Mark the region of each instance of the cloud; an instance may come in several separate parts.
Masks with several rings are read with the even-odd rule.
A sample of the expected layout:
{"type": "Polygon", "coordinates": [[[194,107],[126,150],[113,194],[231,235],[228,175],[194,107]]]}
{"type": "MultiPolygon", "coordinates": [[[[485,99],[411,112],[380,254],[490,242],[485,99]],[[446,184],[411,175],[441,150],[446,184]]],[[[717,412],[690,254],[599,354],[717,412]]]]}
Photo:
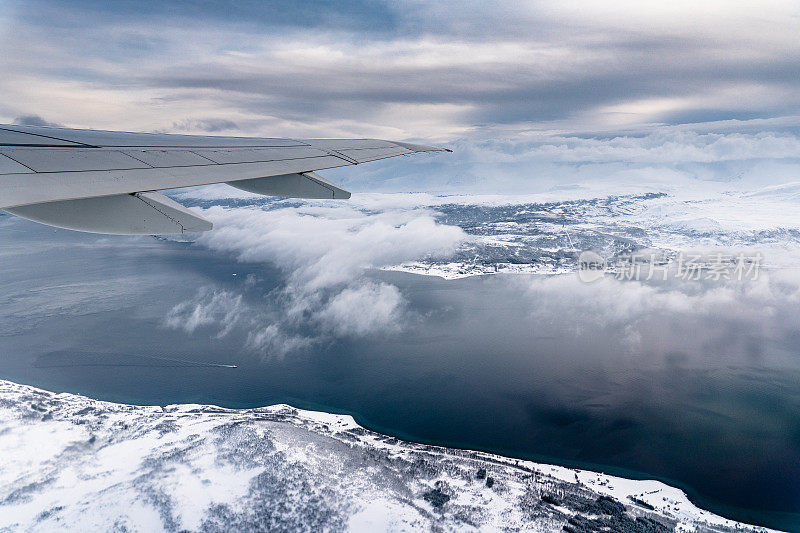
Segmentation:
{"type": "MultiPolygon", "coordinates": [[[[271,300],[280,304],[271,320],[263,320],[249,335],[248,345],[274,353],[286,345],[296,350],[350,336],[390,335],[405,331],[421,319],[411,297],[395,285],[379,282],[365,274],[365,269],[414,260],[436,250],[441,259],[472,261],[472,257],[453,259],[451,250],[471,238],[442,224],[458,203],[458,223],[469,226],[472,220],[498,221],[485,213],[493,206],[515,206],[506,213],[560,212],[563,207],[595,233],[631,232],[636,242],[672,250],[759,254],[766,258],[758,279],[744,282],[623,282],[610,279],[588,285],[579,283],[575,276],[501,276],[486,283],[504,285],[516,303],[514,309],[528,310],[528,320],[542,337],[574,338],[576,343],[591,343],[591,339],[604,338],[610,347],[601,354],[634,357],[638,353],[689,353],[725,357],[725,346],[755,346],[754,338],[769,338],[773,326],[781,339],[792,337],[794,310],[800,298],[800,279],[796,275],[797,252],[791,241],[797,222],[795,185],[763,188],[754,194],[697,195],[697,190],[635,203],[622,202],[608,210],[596,202],[543,204],[543,196],[441,197],[425,194],[356,194],[349,203],[279,201],[249,198],[259,206],[207,209],[217,221],[237,230],[229,236],[240,235],[230,247],[212,239],[203,245],[231,252],[245,261],[270,261],[287,274],[281,292],[269,295],[271,300]],[[383,239],[367,235],[383,235],[405,251],[392,253],[375,244],[383,239]],[[432,216],[434,224],[426,227],[427,245],[420,240],[421,230],[410,228],[432,216]],[[713,235],[701,230],[708,225],[714,228],[713,235]],[[753,319],[753,310],[758,309],[758,320],[753,319]],[[320,232],[321,239],[307,237],[320,232]]],[[[184,192],[187,198],[194,194],[207,200],[226,194],[217,187],[184,192]]],[[[580,347],[589,357],[600,352],[588,345],[580,347]]],[[[475,253],[475,262],[493,258],[475,253]]],[[[525,233],[513,228],[487,231],[491,231],[525,233]]]]}
{"type": "Polygon", "coordinates": [[[233,7],[214,2],[181,6],[155,3],[43,2],[10,2],[0,20],[3,49],[0,114],[14,117],[31,110],[65,124],[111,128],[182,131],[183,125],[212,119],[232,121],[240,133],[274,136],[374,136],[396,138],[450,139],[506,129],[571,132],[622,129],[633,125],[782,117],[797,113],[800,54],[796,45],[798,22],[792,2],[774,1],[762,6],[708,2],[701,11],[683,1],[663,7],[652,4],[588,2],[578,8],[552,2],[405,2],[283,3],[246,2],[233,7]]]}
{"type": "MultiPolygon", "coordinates": [[[[738,343],[746,346],[751,338],[791,339],[796,326],[794,309],[800,300],[800,278],[795,271],[763,270],[757,279],[743,282],[721,280],[704,282],[689,282],[680,280],[647,282],[623,281],[607,278],[592,284],[579,283],[575,276],[531,277],[506,278],[507,283],[524,291],[529,301],[529,318],[542,335],[588,339],[603,338],[610,350],[619,349],[624,357],[651,354],[687,353],[700,360],[705,357],[731,357],[725,351],[726,347],[738,343]]],[[[586,349],[587,358],[596,352],[591,349],[586,349]]]]}
{"type": "Polygon", "coordinates": [[[318,315],[319,319],[328,324],[337,336],[353,335],[361,336],[378,331],[398,331],[401,327],[401,315],[405,301],[398,288],[386,283],[366,283],[357,287],[345,289],[332,298],[325,307],[318,315]]]}
{"type": "Polygon", "coordinates": [[[461,228],[437,224],[432,214],[423,210],[390,210],[372,213],[357,210],[342,203],[320,204],[268,210],[253,208],[228,209],[215,206],[204,210],[203,214],[215,223],[215,231],[203,234],[196,240],[197,244],[216,250],[231,252],[241,261],[271,261],[288,273],[289,288],[303,292],[343,283],[364,270],[431,256],[447,256],[465,236],[461,228]]]}
{"type": "Polygon", "coordinates": [[[282,356],[312,347],[322,341],[325,338],[321,336],[309,337],[297,333],[287,332],[280,324],[274,323],[272,324],[255,324],[253,329],[249,331],[247,336],[246,347],[266,355],[273,356],[282,356]]]}
{"type": "Polygon", "coordinates": [[[694,131],[681,127],[658,127],[616,134],[577,135],[530,133],[513,137],[497,137],[462,139],[449,144],[455,153],[392,159],[373,164],[325,171],[326,177],[355,192],[402,192],[415,191],[444,194],[515,194],[557,192],[565,199],[571,190],[585,198],[639,192],[684,192],[694,190],[752,190],[759,187],[800,180],[800,131],[792,131],[786,123],[752,126],[761,131],[748,131],[748,121],[735,124],[718,124],[719,131],[694,131]],[[780,131],[763,131],[771,126],[780,131]],[[729,131],[730,127],[746,131],[729,131]]]}
{"type": "Polygon", "coordinates": [[[229,291],[213,289],[209,287],[202,287],[193,299],[179,304],[173,307],[164,319],[164,325],[174,329],[181,329],[188,333],[193,333],[197,328],[213,325],[220,328],[216,334],[216,338],[222,338],[229,334],[241,319],[242,314],[248,311],[242,300],[242,295],[237,295],[229,291]]]}
{"type": "Polygon", "coordinates": [[[220,252],[230,253],[243,263],[271,263],[284,274],[280,286],[265,293],[253,293],[255,283],[245,284],[251,294],[239,294],[210,287],[201,288],[193,299],[175,306],[163,321],[166,326],[192,333],[202,327],[213,328],[218,338],[240,330],[248,348],[269,355],[282,355],[345,336],[359,337],[399,333],[414,313],[409,314],[404,297],[396,286],[370,279],[367,274],[370,269],[431,257],[447,257],[467,237],[460,228],[436,223],[431,212],[425,209],[361,209],[340,203],[311,203],[289,208],[278,204],[261,207],[226,208],[215,206],[203,210],[203,214],[214,222],[216,230],[199,236],[194,244],[220,252]]]}
{"type": "Polygon", "coordinates": [[[281,3],[251,3],[230,9],[213,2],[187,8],[153,3],[100,5],[96,2],[32,4],[13,1],[1,16],[0,44],[3,48],[0,116],[17,117],[82,127],[187,133],[300,137],[371,137],[444,143],[456,153],[423,155],[328,171],[328,176],[354,191],[513,194],[571,190],[589,196],[615,187],[619,193],[692,189],[697,179],[710,183],[741,181],[748,187],[800,180],[799,53],[795,37],[800,29],[791,4],[773,1],[768,9],[709,2],[701,12],[682,2],[669,7],[589,3],[578,10],[563,4],[502,2],[489,6],[478,3],[353,2],[334,7],[317,3],[289,8],[281,3]]]}
{"type": "Polygon", "coordinates": [[[800,151],[800,137],[787,133],[760,132],[755,134],[733,133],[724,134],[662,129],[641,136],[621,135],[604,138],[589,138],[574,136],[541,136],[537,139],[526,142],[511,143],[507,142],[485,143],[484,157],[489,154],[499,161],[515,160],[520,155],[530,161],[570,163],[601,163],[618,162],[675,165],[683,163],[706,163],[755,159],[762,158],[766,159],[797,158],[800,151]]]}
{"type": "Polygon", "coordinates": [[[233,131],[239,130],[237,124],[230,120],[209,118],[211,119],[201,119],[191,120],[187,119],[180,121],[173,122],[171,130],[188,132],[199,131],[213,133],[217,133],[230,130],[233,131]]]}
{"type": "Polygon", "coordinates": [[[62,125],[56,123],[50,122],[37,115],[29,114],[31,115],[23,115],[16,117],[13,121],[14,124],[32,126],[46,126],[57,127],[62,125]]]}

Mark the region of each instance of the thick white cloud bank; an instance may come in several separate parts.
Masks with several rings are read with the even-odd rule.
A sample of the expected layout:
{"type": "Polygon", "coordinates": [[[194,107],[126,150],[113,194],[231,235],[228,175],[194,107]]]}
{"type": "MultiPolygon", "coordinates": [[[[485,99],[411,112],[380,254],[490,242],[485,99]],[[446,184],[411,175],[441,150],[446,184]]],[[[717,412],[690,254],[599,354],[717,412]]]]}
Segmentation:
{"type": "Polygon", "coordinates": [[[326,205],[312,205],[274,209],[210,207],[203,213],[214,222],[216,230],[199,236],[196,244],[221,252],[231,253],[241,262],[269,263],[277,267],[286,278],[279,290],[263,295],[262,305],[249,304],[233,292],[207,287],[201,288],[193,300],[177,304],[164,320],[164,325],[191,333],[201,326],[212,326],[217,329],[215,336],[224,338],[237,326],[248,330],[248,347],[265,354],[284,354],[335,337],[360,336],[401,331],[408,316],[404,297],[394,285],[369,279],[364,275],[367,270],[389,266],[405,261],[449,256],[467,236],[459,227],[437,224],[426,209],[405,210],[395,209],[368,212],[338,203],[326,205]]]}
{"type": "Polygon", "coordinates": [[[432,255],[447,255],[465,235],[459,228],[437,224],[430,213],[417,210],[410,211],[392,210],[371,214],[356,210],[344,204],[332,204],[325,207],[313,206],[272,210],[211,207],[203,212],[217,225],[217,230],[203,234],[196,240],[200,244],[217,250],[233,252],[242,261],[272,261],[290,273],[290,288],[299,291],[314,290],[345,282],[362,269],[387,265],[412,257],[420,258],[432,255]]]}

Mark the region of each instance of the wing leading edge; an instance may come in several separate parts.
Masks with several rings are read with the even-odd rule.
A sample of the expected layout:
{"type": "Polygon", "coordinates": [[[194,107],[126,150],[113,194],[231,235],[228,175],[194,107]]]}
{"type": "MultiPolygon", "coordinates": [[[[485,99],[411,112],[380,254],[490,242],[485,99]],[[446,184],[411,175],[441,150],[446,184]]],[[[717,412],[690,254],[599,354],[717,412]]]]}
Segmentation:
{"type": "Polygon", "coordinates": [[[428,146],[373,139],[320,139],[308,140],[134,133],[23,126],[0,125],[0,208],[16,215],[54,226],[99,233],[145,234],[178,233],[211,229],[210,223],[166,197],[153,191],[224,182],[241,189],[261,194],[297,198],[350,198],[350,193],[318,175],[314,171],[356,164],[412,153],[449,150],[428,146]]]}

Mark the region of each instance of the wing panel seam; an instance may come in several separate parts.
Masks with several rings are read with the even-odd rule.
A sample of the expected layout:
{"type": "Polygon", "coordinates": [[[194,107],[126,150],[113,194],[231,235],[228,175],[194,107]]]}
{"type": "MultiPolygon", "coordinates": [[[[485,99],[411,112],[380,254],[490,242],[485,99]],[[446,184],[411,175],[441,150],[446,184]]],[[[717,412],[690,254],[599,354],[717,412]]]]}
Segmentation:
{"type": "MultiPolygon", "coordinates": [[[[212,164],[214,165],[218,165],[220,164],[207,157],[195,151],[190,151],[190,153],[192,153],[208,161],[212,164]]],[[[207,166],[211,166],[209,165],[204,165],[207,166]]]]}
{"type": "MultiPolygon", "coordinates": [[[[121,153],[130,157],[135,160],[140,162],[145,165],[151,168],[158,168],[160,167],[155,167],[147,162],[140,159],[135,156],[125,152],[120,151],[120,154],[121,153]]],[[[161,167],[164,168],[169,168],[167,167],[161,167]]]]}
{"type": "Polygon", "coordinates": [[[315,179],[314,177],[309,175],[309,173],[301,173],[305,178],[311,180],[315,183],[322,186],[328,190],[330,191],[332,199],[333,197],[334,199],[336,193],[335,189],[320,180],[315,179]]]}
{"type": "Polygon", "coordinates": [[[59,148],[98,148],[121,149],[144,149],[156,151],[166,149],[175,149],[194,150],[203,149],[226,150],[269,148],[308,147],[309,145],[300,144],[294,145],[238,145],[234,146],[218,145],[199,146],[183,145],[146,145],[136,144],[134,145],[91,145],[69,146],[58,145],[59,148]]]}
{"type": "Polygon", "coordinates": [[[358,165],[359,163],[358,161],[342,154],[336,150],[330,149],[329,150],[325,150],[328,154],[341,159],[349,163],[354,165],[358,165]]]}
{"type": "MultiPolygon", "coordinates": [[[[22,163],[16,159],[9,155],[5,153],[0,154],[14,161],[24,167],[29,169],[32,173],[37,173],[34,169],[29,166],[22,163]]],[[[26,174],[24,173],[13,173],[16,174],[26,174]]]]}
{"type": "MultiPolygon", "coordinates": [[[[200,167],[205,168],[218,166],[222,167],[249,164],[270,163],[288,161],[294,161],[306,159],[310,159],[323,158],[327,156],[337,157],[333,154],[325,154],[327,155],[310,156],[295,158],[291,158],[257,161],[253,161],[233,163],[214,163],[207,165],[173,166],[157,167],[148,166],[147,168],[136,167],[100,170],[70,170],[56,171],[38,172],[31,169],[34,173],[43,175],[52,174],[80,173],[85,172],[113,172],[135,170],[154,170],[177,169],[177,168],[184,169],[195,167],[200,167]]],[[[0,175],[21,174],[28,174],[26,173],[8,173],[0,175]]],[[[346,160],[339,156],[338,159],[346,160]]],[[[27,165],[22,165],[28,168],[27,165]]]]}
{"type": "MultiPolygon", "coordinates": [[[[79,147],[98,148],[98,146],[78,142],[47,135],[40,134],[21,131],[16,130],[8,128],[0,128],[0,130],[27,135],[51,139],[74,144],[73,149],[75,147],[79,147]]],[[[64,146],[68,148],[71,146],[64,146]]]]}
{"type": "Polygon", "coordinates": [[[181,228],[181,233],[185,233],[185,227],[181,224],[179,220],[177,220],[161,210],[149,202],[144,199],[139,193],[133,193],[134,198],[135,197],[153,209],[174,222],[177,226],[181,228]]]}

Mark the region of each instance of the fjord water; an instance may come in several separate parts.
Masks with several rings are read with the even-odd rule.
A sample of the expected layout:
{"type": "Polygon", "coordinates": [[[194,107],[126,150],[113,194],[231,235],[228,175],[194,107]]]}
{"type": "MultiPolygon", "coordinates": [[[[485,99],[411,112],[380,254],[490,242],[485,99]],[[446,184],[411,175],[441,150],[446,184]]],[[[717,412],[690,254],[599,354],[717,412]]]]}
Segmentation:
{"type": "Polygon", "coordinates": [[[790,300],[759,307],[756,297],[722,299],[716,287],[693,286],[682,299],[639,284],[612,283],[586,286],[573,277],[493,276],[451,280],[388,272],[369,272],[369,279],[397,285],[407,302],[404,327],[363,336],[329,336],[306,348],[281,355],[257,353],[247,347],[247,332],[236,329],[223,336],[209,324],[190,331],[165,327],[164,318],[174,306],[195,297],[200,286],[237,293],[254,310],[276,294],[283,275],[265,264],[248,264],[183,243],[82,235],[5,219],[5,240],[0,246],[0,377],[52,390],[81,393],[104,400],[141,404],[200,403],[245,408],[284,402],[300,407],[353,414],[364,426],[404,438],[598,470],[628,477],[658,478],[684,489],[697,504],[730,518],[790,530],[800,530],[800,329],[790,300]],[[238,365],[234,368],[214,367],[209,363],[238,365]]]}

